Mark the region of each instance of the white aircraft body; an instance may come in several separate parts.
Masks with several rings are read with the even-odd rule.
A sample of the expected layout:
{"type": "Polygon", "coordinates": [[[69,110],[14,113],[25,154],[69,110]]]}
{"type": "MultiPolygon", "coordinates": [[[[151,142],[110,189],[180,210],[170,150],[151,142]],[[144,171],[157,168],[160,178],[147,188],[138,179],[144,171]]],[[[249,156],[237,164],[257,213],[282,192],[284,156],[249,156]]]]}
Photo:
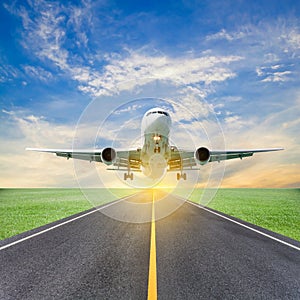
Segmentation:
{"type": "Polygon", "coordinates": [[[229,150],[212,150],[205,147],[200,147],[189,151],[180,149],[169,144],[169,137],[171,126],[171,118],[168,112],[160,108],[153,108],[146,112],[142,119],[141,128],[142,134],[144,141],[142,148],[130,150],[119,150],[109,147],[102,149],[76,150],[77,149],[50,149],[26,148],[26,150],[55,153],[57,156],[78,159],[103,163],[109,166],[109,170],[125,171],[124,176],[124,180],[130,179],[133,180],[133,172],[141,172],[146,176],[155,179],[161,178],[166,172],[173,171],[177,172],[177,180],[183,179],[186,180],[186,175],[185,170],[199,170],[196,165],[204,165],[211,162],[247,157],[251,156],[255,153],[283,150],[283,148],[251,149],[229,150]]]}

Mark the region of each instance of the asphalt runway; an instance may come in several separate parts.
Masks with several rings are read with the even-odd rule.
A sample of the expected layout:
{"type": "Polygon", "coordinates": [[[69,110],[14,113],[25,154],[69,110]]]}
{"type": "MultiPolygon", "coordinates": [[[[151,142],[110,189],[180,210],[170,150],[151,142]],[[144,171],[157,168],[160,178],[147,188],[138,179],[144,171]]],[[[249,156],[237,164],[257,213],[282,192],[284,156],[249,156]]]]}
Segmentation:
{"type": "Polygon", "coordinates": [[[0,299],[148,299],[189,299],[300,299],[300,243],[253,226],[254,229],[283,240],[286,244],[263,235],[187,202],[182,205],[169,216],[155,222],[154,217],[159,216],[162,206],[175,205],[181,202],[176,197],[170,196],[165,198],[163,202],[156,202],[151,192],[144,192],[101,209],[122,209],[122,214],[137,214],[137,210],[128,209],[124,201],[147,204],[140,213],[150,218],[151,222],[140,224],[136,224],[117,221],[98,211],[93,211],[63,220],[7,240],[0,242],[0,299]]]}

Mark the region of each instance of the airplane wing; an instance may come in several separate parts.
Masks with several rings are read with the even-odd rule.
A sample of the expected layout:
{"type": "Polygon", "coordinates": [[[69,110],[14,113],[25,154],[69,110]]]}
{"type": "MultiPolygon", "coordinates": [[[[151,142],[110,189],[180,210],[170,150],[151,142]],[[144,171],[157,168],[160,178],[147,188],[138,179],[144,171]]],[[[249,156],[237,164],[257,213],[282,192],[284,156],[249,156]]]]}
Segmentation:
{"type": "Polygon", "coordinates": [[[84,149],[80,150],[68,149],[52,149],[32,148],[26,148],[27,151],[33,151],[42,152],[53,153],[57,155],[57,156],[64,157],[68,159],[71,158],[83,160],[102,162],[101,155],[101,150],[99,149],[84,149]]]}
{"type": "Polygon", "coordinates": [[[214,150],[210,151],[210,158],[209,162],[216,161],[226,160],[238,158],[242,159],[242,158],[251,156],[255,153],[270,152],[283,150],[283,148],[267,148],[265,149],[249,149],[229,150],[214,150]]]}
{"type": "MultiPolygon", "coordinates": [[[[31,151],[43,152],[56,154],[57,156],[64,157],[68,159],[70,158],[82,160],[86,160],[91,162],[93,161],[98,162],[105,163],[102,158],[102,152],[106,149],[54,149],[32,148],[26,148],[26,150],[31,151]]],[[[110,165],[114,165],[114,168],[109,168],[109,170],[115,170],[130,169],[133,171],[140,171],[141,160],[140,159],[140,149],[136,149],[134,150],[116,150],[116,158],[110,165]]]]}
{"type": "MultiPolygon", "coordinates": [[[[169,171],[190,170],[196,170],[199,168],[194,168],[198,165],[195,156],[196,151],[186,150],[180,150],[175,147],[171,147],[171,156],[168,162],[169,166],[169,171]]],[[[268,152],[277,151],[283,150],[283,148],[277,148],[255,149],[248,149],[226,150],[210,150],[203,148],[208,151],[207,161],[203,164],[210,162],[228,160],[232,159],[248,157],[253,156],[254,153],[268,152]]]]}

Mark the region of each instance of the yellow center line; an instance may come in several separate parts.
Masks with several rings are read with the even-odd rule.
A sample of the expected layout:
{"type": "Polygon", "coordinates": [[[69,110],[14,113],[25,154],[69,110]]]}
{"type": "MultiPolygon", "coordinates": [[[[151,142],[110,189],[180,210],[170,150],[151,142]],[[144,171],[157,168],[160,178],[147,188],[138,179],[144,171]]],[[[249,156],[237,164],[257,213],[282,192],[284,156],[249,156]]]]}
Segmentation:
{"type": "Polygon", "coordinates": [[[156,259],[156,240],[155,219],[155,215],[154,194],[154,190],[152,193],[152,212],[151,231],[150,252],[149,267],[148,288],[148,300],[156,300],[157,298],[157,280],[156,259]]]}

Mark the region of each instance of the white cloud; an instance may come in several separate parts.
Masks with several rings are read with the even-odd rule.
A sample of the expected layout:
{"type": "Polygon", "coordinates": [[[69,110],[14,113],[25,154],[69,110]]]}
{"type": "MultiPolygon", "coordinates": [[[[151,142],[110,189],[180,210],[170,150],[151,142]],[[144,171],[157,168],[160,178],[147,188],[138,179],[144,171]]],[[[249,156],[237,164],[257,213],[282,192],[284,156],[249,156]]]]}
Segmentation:
{"type": "Polygon", "coordinates": [[[231,54],[242,53],[248,63],[256,61],[262,63],[277,63],[289,59],[294,59],[299,58],[300,52],[300,29],[298,20],[293,18],[279,18],[277,19],[273,19],[263,20],[256,25],[252,23],[245,24],[245,23],[231,31],[223,29],[216,33],[206,37],[207,46],[220,51],[217,53],[224,53],[229,50],[231,54]],[[224,41],[228,42],[224,48],[224,41]]]}
{"type": "Polygon", "coordinates": [[[227,102],[238,102],[242,100],[242,97],[240,96],[224,96],[219,99],[224,102],[224,101],[227,102]]]}
{"type": "Polygon", "coordinates": [[[39,153],[32,153],[24,150],[27,147],[50,147],[65,148],[72,145],[73,134],[74,134],[73,126],[52,124],[47,121],[41,116],[36,116],[23,111],[4,111],[5,117],[2,125],[6,130],[0,130],[0,147],[1,181],[1,185],[7,187],[31,187],[54,186],[76,186],[76,181],[74,177],[73,164],[63,159],[60,159],[51,154],[47,155],[39,153]]]}
{"type": "MultiPolygon", "coordinates": [[[[21,18],[24,28],[22,46],[32,52],[45,63],[52,63],[78,83],[78,90],[96,96],[116,94],[125,90],[131,91],[135,88],[156,80],[168,80],[176,86],[181,85],[196,84],[209,85],[213,83],[227,80],[236,76],[229,66],[233,63],[242,59],[240,56],[216,56],[212,55],[194,56],[187,54],[180,57],[172,57],[161,54],[147,54],[147,50],[144,46],[140,51],[129,50],[130,48],[123,48],[121,54],[112,53],[108,55],[102,55],[101,59],[103,63],[101,71],[89,64],[90,59],[84,53],[89,51],[80,51],[87,59],[80,59],[77,52],[71,52],[69,44],[75,40],[79,43],[78,47],[86,47],[88,43],[87,31],[92,23],[91,17],[93,13],[91,3],[83,2],[77,6],[73,5],[67,6],[59,2],[53,2],[33,0],[29,2],[31,10],[26,10],[24,6],[5,5],[7,9],[21,18]],[[69,42],[68,37],[70,33],[75,33],[76,38],[69,42]]],[[[48,78],[49,74],[28,66],[24,70],[31,75],[39,75],[43,78],[48,78]]],[[[71,48],[75,46],[72,43],[71,48]]]]}
{"type": "MultiPolygon", "coordinates": [[[[223,82],[236,76],[236,72],[231,68],[231,64],[241,60],[240,55],[213,55],[213,51],[203,51],[201,55],[195,55],[196,49],[178,57],[173,57],[161,54],[157,50],[155,55],[147,53],[147,47],[142,47],[140,51],[132,51],[129,46],[122,46],[120,53],[100,54],[101,70],[93,65],[95,58],[98,54],[92,55],[88,49],[90,28],[93,28],[93,3],[89,1],[81,1],[76,6],[57,1],[29,0],[30,11],[22,5],[12,4],[5,4],[6,9],[21,18],[24,28],[22,46],[31,51],[40,59],[46,63],[50,62],[78,83],[78,89],[93,96],[109,95],[113,93],[118,93],[123,90],[130,90],[155,80],[171,80],[175,86],[188,84],[209,85],[216,82],[223,82]],[[75,48],[84,47],[86,51],[71,51],[75,48]],[[69,35],[75,36],[72,41],[67,39],[69,35]]],[[[287,51],[293,55],[299,50],[300,40],[299,28],[290,23],[279,20],[271,22],[262,22],[257,26],[250,24],[245,24],[235,30],[230,31],[223,28],[218,32],[206,37],[207,43],[222,40],[229,41],[236,46],[231,53],[243,53],[243,57],[247,59],[247,63],[253,59],[261,61],[261,59],[274,61],[282,59],[282,53],[287,51]],[[281,52],[281,53],[274,53],[274,49],[280,49],[281,52]]],[[[289,74],[280,72],[264,79],[264,81],[285,81],[289,79],[289,74]]]]}
{"type": "Polygon", "coordinates": [[[69,60],[75,59],[71,55],[68,49],[67,32],[76,36],[77,47],[86,47],[88,42],[86,31],[90,30],[91,15],[91,6],[89,1],[82,1],[77,6],[64,4],[58,1],[32,0],[28,1],[29,9],[25,8],[25,6],[14,3],[10,4],[4,4],[4,7],[11,13],[20,17],[23,25],[23,39],[21,43],[23,47],[45,62],[49,61],[65,72],[70,70],[69,60]]]}
{"type": "Polygon", "coordinates": [[[287,52],[300,50],[300,33],[298,28],[286,28],[285,33],[284,31],[280,37],[281,41],[283,41],[286,47],[285,46],[285,51],[287,52]]]}
{"type": "Polygon", "coordinates": [[[41,81],[47,82],[51,79],[53,78],[52,74],[49,72],[45,70],[41,67],[38,66],[36,67],[28,65],[24,65],[23,68],[26,74],[31,77],[37,79],[41,81]]]}
{"type": "MultiPolygon", "coordinates": [[[[232,112],[226,117],[221,122],[227,149],[247,149],[263,148],[282,147],[286,150],[280,152],[256,154],[252,157],[243,159],[243,161],[237,160],[228,161],[227,163],[223,186],[226,187],[293,187],[299,186],[300,180],[297,169],[300,163],[299,154],[299,147],[300,141],[298,132],[300,111],[299,100],[299,96],[295,99],[289,99],[289,105],[284,105],[285,98],[282,101],[282,106],[278,109],[276,113],[266,113],[263,118],[255,115],[249,115],[247,119],[232,112]]],[[[273,105],[279,105],[274,102],[273,105]]]]}
{"type": "Polygon", "coordinates": [[[81,7],[70,7],[70,17],[68,23],[69,26],[71,26],[75,33],[77,38],[76,39],[76,43],[78,47],[82,47],[87,48],[89,40],[87,33],[87,32],[90,28],[92,23],[92,12],[91,14],[92,7],[89,1],[83,1],[81,7]]]}
{"type": "Polygon", "coordinates": [[[271,69],[276,70],[284,66],[278,64],[277,65],[273,65],[272,64],[271,69]]]}
{"type": "Polygon", "coordinates": [[[280,59],[278,55],[279,54],[271,53],[267,53],[263,55],[264,59],[264,63],[277,63],[280,59]]]}
{"type": "Polygon", "coordinates": [[[245,120],[241,118],[243,117],[236,115],[231,115],[233,114],[229,112],[229,114],[227,111],[227,115],[230,115],[224,118],[226,119],[224,119],[226,126],[229,128],[234,128],[240,130],[244,127],[252,126],[253,125],[253,121],[249,120],[245,120]]]}
{"type": "Polygon", "coordinates": [[[0,84],[2,81],[2,83],[6,82],[11,81],[19,76],[20,73],[19,70],[12,66],[1,62],[0,67],[0,84]]]}
{"type": "Polygon", "coordinates": [[[291,80],[289,76],[287,76],[292,74],[292,72],[290,71],[285,71],[281,72],[274,72],[273,74],[267,75],[268,76],[261,81],[263,82],[283,82],[291,80]]]}
{"type": "Polygon", "coordinates": [[[284,129],[291,128],[291,127],[295,127],[300,124],[300,118],[293,120],[289,120],[283,123],[282,125],[284,129]]]}
{"type": "Polygon", "coordinates": [[[206,38],[207,41],[217,40],[221,40],[224,39],[228,41],[233,41],[241,39],[247,36],[247,34],[246,33],[242,31],[236,32],[232,32],[230,33],[224,29],[221,29],[220,31],[214,34],[210,35],[209,34],[206,38]]]}
{"type": "Polygon", "coordinates": [[[124,108],[120,108],[114,111],[113,114],[118,115],[125,113],[130,113],[134,112],[133,113],[137,111],[138,109],[143,107],[142,105],[134,104],[132,105],[130,105],[124,108]]]}
{"type": "Polygon", "coordinates": [[[256,67],[256,74],[259,76],[263,76],[264,74],[264,73],[261,67],[256,67]]]}
{"type": "Polygon", "coordinates": [[[90,71],[85,74],[77,75],[73,77],[81,83],[81,90],[93,93],[97,96],[105,94],[117,93],[123,90],[131,90],[137,86],[157,80],[166,80],[172,82],[174,86],[201,83],[208,85],[214,82],[221,82],[234,77],[235,73],[230,70],[228,66],[232,63],[242,59],[238,56],[210,56],[194,58],[181,57],[177,58],[173,58],[166,56],[151,56],[130,50],[128,57],[109,58],[105,67],[102,73],[92,72],[90,71]]]}
{"type": "Polygon", "coordinates": [[[294,104],[274,114],[266,116],[262,122],[257,122],[257,118],[253,117],[249,120],[250,124],[242,128],[233,120],[228,124],[223,124],[224,135],[226,140],[226,146],[231,149],[248,148],[248,149],[282,147],[286,150],[280,152],[256,154],[251,158],[245,158],[242,162],[238,160],[228,161],[227,164],[223,185],[225,187],[233,186],[238,187],[271,187],[278,186],[280,187],[299,186],[300,182],[297,170],[300,164],[299,153],[299,146],[300,141],[298,133],[299,117],[299,106],[295,100],[294,104]]]}
{"type": "Polygon", "coordinates": [[[286,66],[282,64],[277,64],[275,65],[256,67],[256,73],[258,77],[263,77],[262,82],[284,82],[292,80],[294,72],[286,69],[291,67],[292,69],[293,65],[288,65],[286,66]]]}

